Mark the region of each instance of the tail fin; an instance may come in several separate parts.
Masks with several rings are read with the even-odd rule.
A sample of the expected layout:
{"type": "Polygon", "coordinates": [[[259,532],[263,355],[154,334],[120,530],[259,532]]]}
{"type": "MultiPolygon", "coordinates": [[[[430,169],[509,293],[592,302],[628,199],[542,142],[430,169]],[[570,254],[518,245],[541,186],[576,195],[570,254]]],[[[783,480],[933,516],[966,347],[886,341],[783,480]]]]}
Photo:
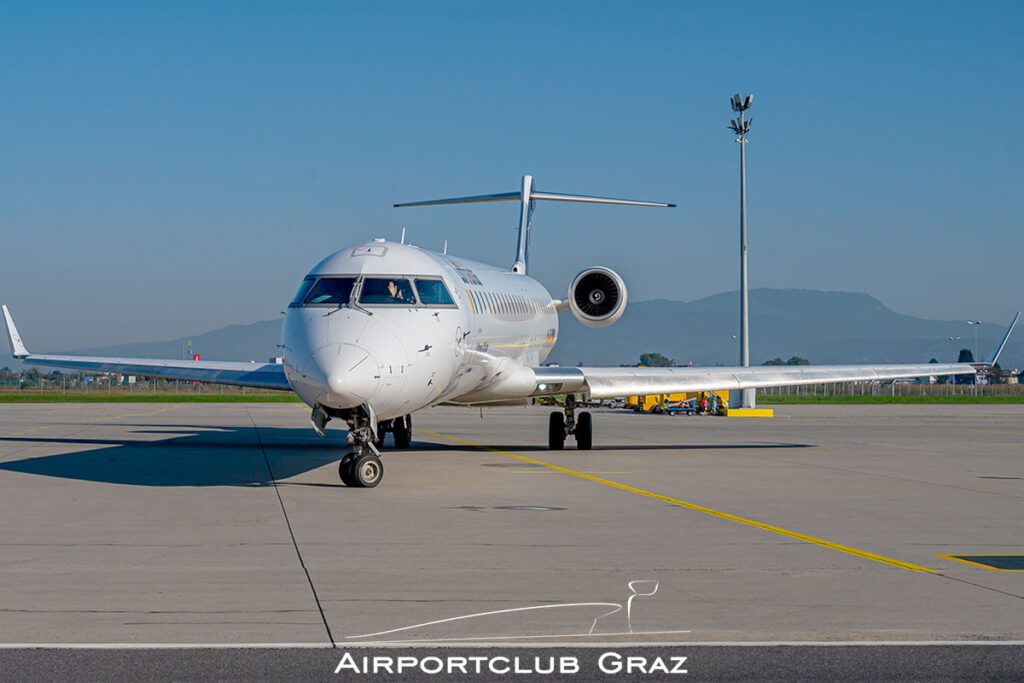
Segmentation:
{"type": "Polygon", "coordinates": [[[482,202],[520,200],[521,206],[516,258],[512,268],[513,272],[525,274],[527,266],[528,237],[531,226],[534,202],[539,200],[627,205],[638,206],[675,207],[672,203],[653,202],[569,194],[539,192],[534,189],[532,175],[523,175],[520,193],[512,192],[394,204],[394,207],[404,207],[482,202]]]}
{"type": "Polygon", "coordinates": [[[1018,311],[1012,321],[1011,321],[1002,338],[986,360],[976,365],[990,367],[995,365],[1013,330],[1020,316],[1018,311]]]}

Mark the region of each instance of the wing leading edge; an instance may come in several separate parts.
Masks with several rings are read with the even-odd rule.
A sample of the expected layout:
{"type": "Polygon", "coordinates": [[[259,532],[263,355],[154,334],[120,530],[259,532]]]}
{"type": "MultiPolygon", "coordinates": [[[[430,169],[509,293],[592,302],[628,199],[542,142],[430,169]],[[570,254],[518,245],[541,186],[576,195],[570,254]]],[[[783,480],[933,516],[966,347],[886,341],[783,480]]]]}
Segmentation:
{"type": "Polygon", "coordinates": [[[172,379],[210,382],[266,389],[291,390],[281,364],[219,361],[197,361],[33,354],[25,346],[6,305],[2,309],[8,332],[8,340],[14,357],[33,365],[125,374],[133,374],[172,379]]]}
{"type": "Polygon", "coordinates": [[[608,398],[639,395],[649,395],[718,390],[731,390],[839,382],[887,380],[891,379],[976,373],[976,369],[968,364],[927,364],[787,366],[735,367],[636,368],[632,367],[580,367],[572,368],[550,367],[533,368],[537,382],[536,396],[579,392],[588,394],[593,398],[608,398]]]}

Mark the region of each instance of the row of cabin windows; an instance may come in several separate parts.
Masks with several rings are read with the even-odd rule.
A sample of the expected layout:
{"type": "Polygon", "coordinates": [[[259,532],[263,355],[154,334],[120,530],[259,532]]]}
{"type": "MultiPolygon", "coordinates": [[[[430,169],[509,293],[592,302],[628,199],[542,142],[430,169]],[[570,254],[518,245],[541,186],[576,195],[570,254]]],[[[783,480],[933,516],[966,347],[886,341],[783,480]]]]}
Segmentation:
{"type": "Polygon", "coordinates": [[[383,305],[445,307],[454,307],[455,303],[441,278],[419,277],[375,277],[337,276],[320,277],[310,276],[305,278],[289,307],[321,305],[326,306],[331,305],[338,306],[351,304],[354,296],[361,305],[383,305]]]}
{"type": "Polygon", "coordinates": [[[538,301],[534,299],[515,295],[477,291],[475,297],[478,309],[481,313],[485,312],[502,315],[518,315],[531,316],[540,313],[542,307],[538,301]]]}

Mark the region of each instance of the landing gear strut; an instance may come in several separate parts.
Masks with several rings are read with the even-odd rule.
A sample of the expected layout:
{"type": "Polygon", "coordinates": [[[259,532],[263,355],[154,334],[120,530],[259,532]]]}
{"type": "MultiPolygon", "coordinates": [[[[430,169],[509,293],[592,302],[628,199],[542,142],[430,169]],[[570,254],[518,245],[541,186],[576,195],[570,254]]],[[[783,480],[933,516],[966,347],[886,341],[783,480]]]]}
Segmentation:
{"type": "Polygon", "coordinates": [[[567,436],[571,434],[575,436],[578,450],[590,450],[592,446],[592,415],[588,412],[581,412],[576,416],[576,396],[572,394],[567,394],[565,402],[564,412],[551,412],[549,420],[548,445],[550,450],[562,450],[567,436]]]}

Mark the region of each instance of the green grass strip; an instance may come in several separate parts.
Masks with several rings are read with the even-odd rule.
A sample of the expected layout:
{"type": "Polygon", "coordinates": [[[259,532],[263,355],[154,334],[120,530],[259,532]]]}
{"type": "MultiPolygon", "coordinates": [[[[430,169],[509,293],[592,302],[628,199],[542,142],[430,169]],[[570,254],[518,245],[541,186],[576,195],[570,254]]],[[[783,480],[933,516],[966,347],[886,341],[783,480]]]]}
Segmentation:
{"type": "Polygon", "coordinates": [[[861,404],[988,404],[1024,404],[1024,395],[976,396],[901,396],[897,395],[859,396],[787,395],[769,395],[758,393],[756,401],[758,405],[844,404],[848,405],[861,404]]]}
{"type": "Polygon", "coordinates": [[[171,393],[149,394],[140,393],[108,395],[104,393],[84,394],[33,394],[25,392],[20,394],[14,393],[0,394],[0,403],[299,403],[299,398],[293,394],[254,395],[228,394],[224,395],[214,394],[177,394],[171,393]]]}

